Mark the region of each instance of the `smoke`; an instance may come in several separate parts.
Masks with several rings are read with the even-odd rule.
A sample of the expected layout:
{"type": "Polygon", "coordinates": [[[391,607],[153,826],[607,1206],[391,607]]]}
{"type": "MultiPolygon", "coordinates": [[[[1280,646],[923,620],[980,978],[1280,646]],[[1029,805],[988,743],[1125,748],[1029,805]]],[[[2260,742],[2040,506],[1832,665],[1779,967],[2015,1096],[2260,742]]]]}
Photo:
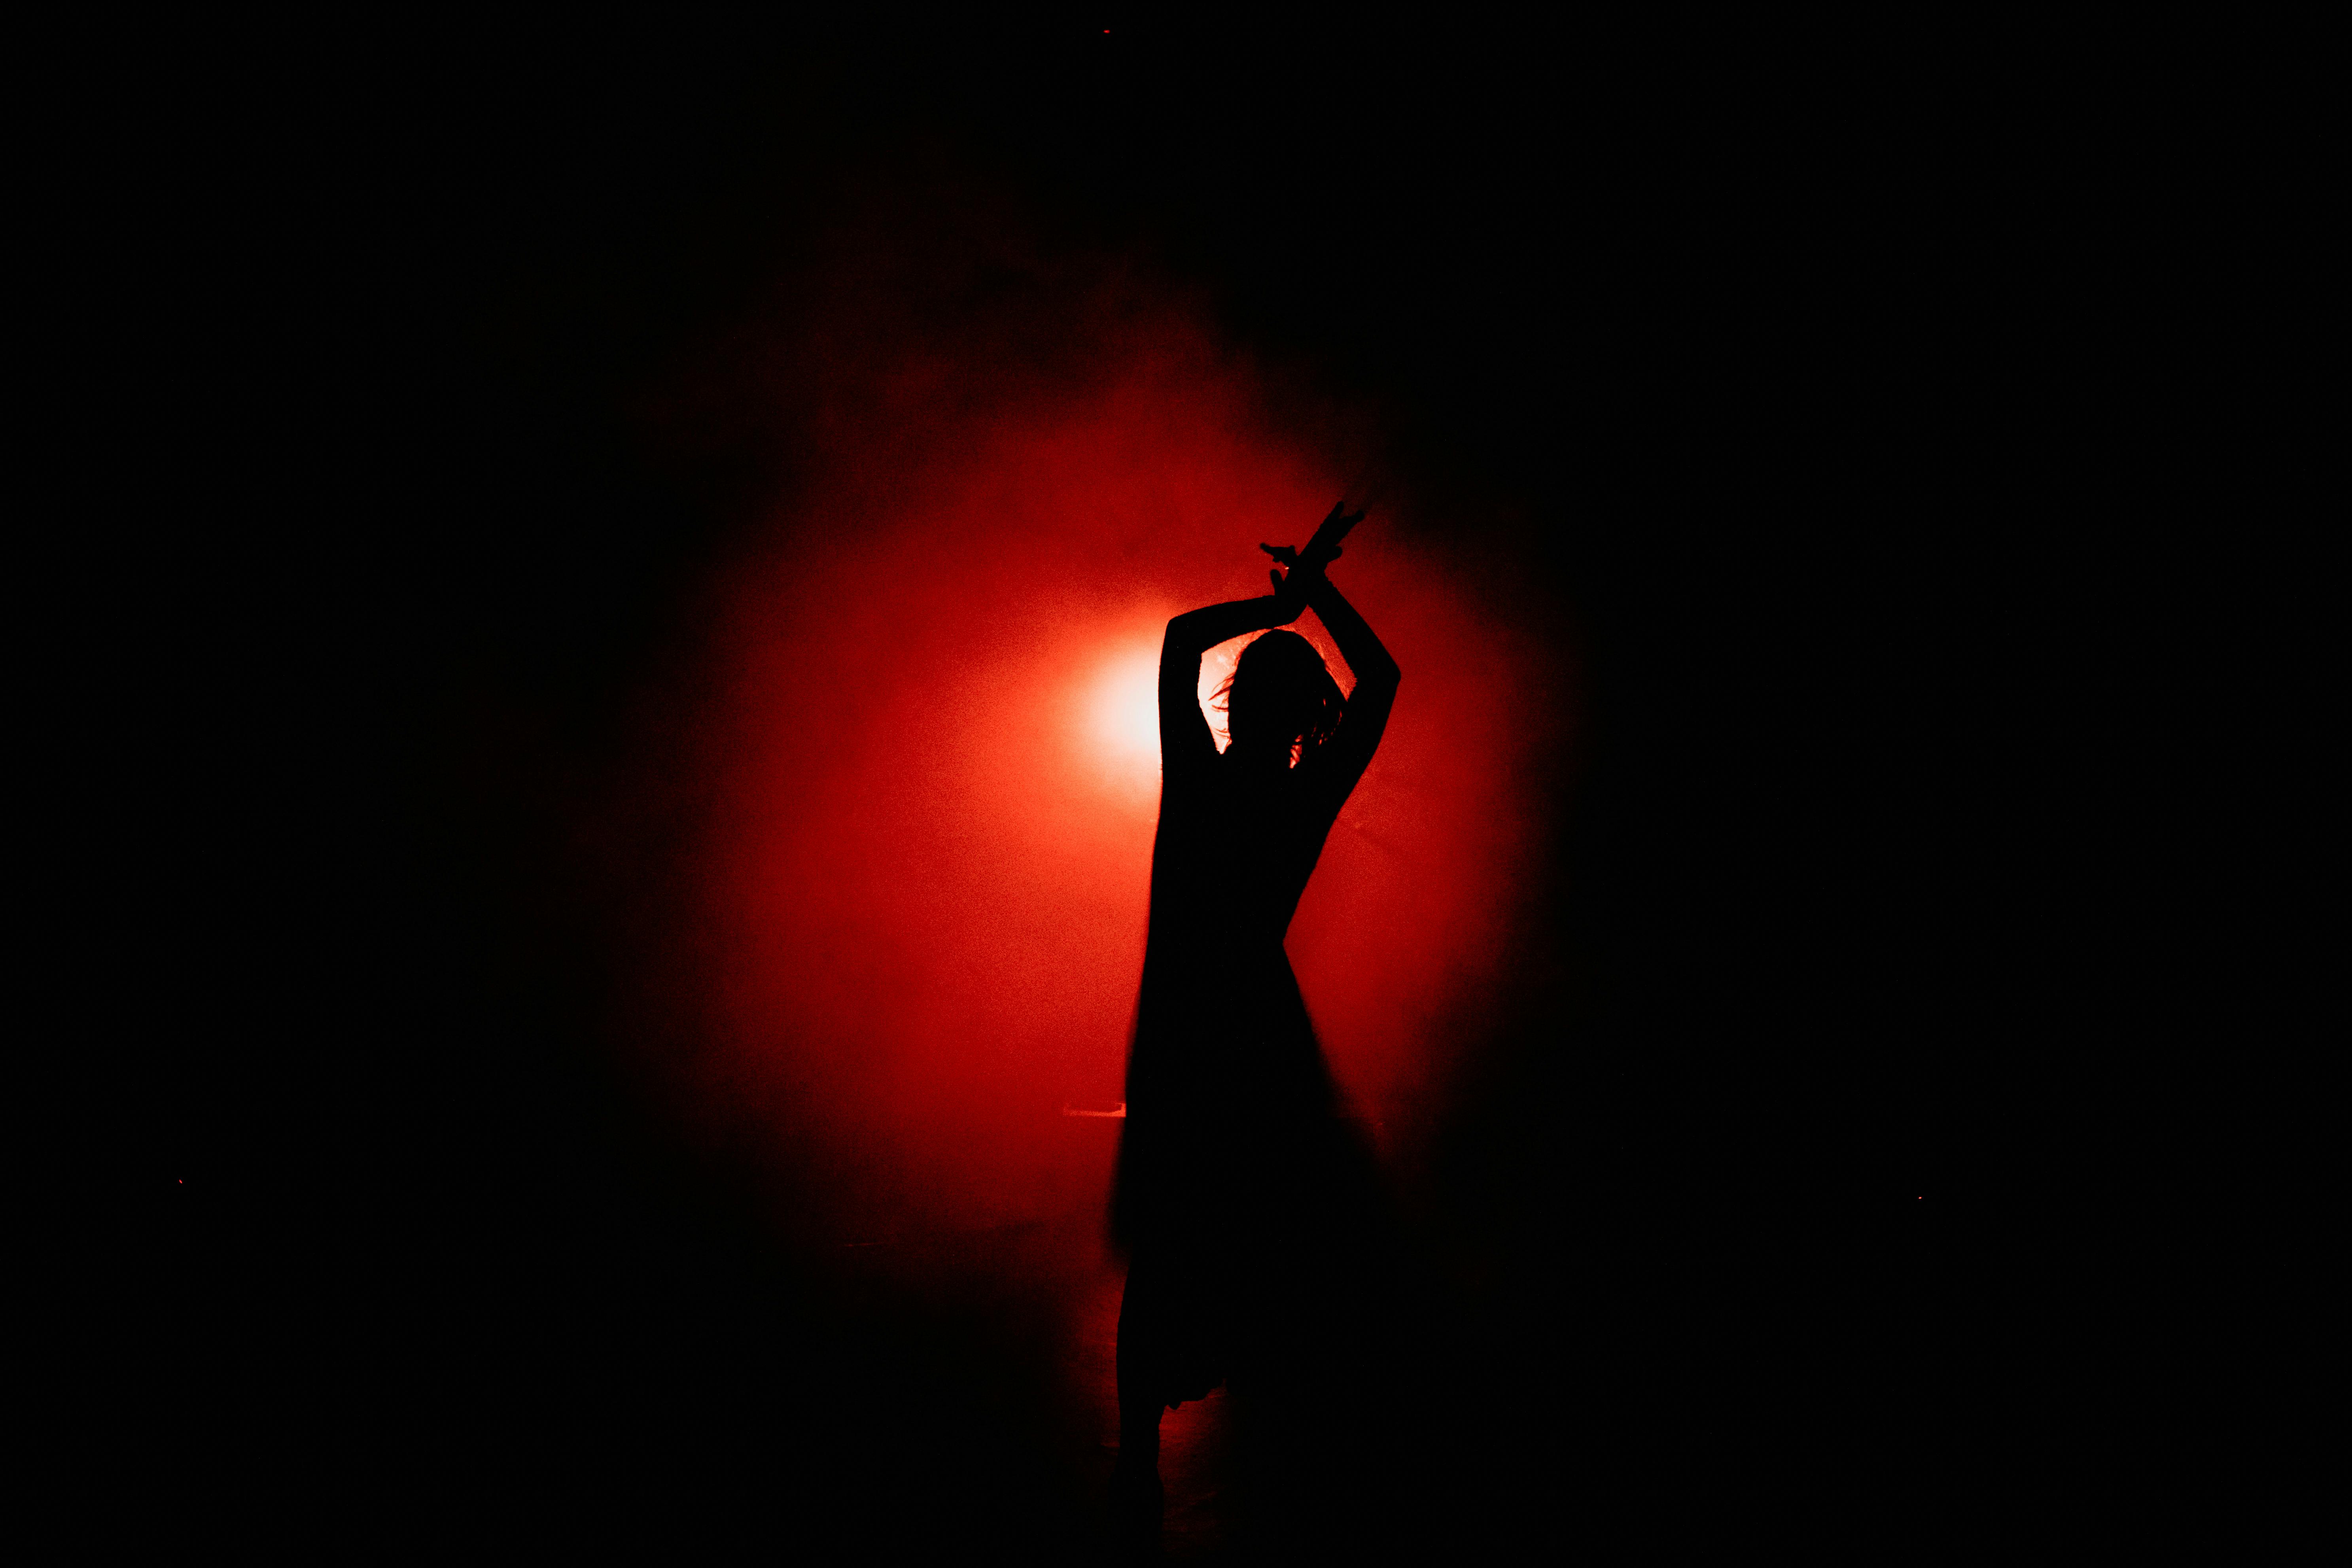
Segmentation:
{"type": "MultiPolygon", "coordinates": [[[[806,1224],[835,1238],[1002,1224],[1100,1205],[1114,1121],[1063,1115],[1118,1101],[1141,957],[1158,784],[1151,683],[1163,623],[1187,607],[1266,592],[1262,542],[1299,542],[1366,463],[1372,421],[1303,392],[1220,337],[1205,307],[1135,264],[1054,252],[983,199],[932,195],[845,222],[764,316],[739,324],[679,376],[652,417],[678,450],[748,423],[784,458],[785,492],[706,585],[707,620],[638,760],[643,792],[691,802],[679,900],[640,959],[671,1026],[646,1032],[654,1069],[710,1130],[794,1171],[806,1224]]],[[[1405,677],[1383,749],[1339,820],[1288,942],[1338,1081],[1393,1156],[1409,1155],[1490,1014],[1545,842],[1541,774],[1561,741],[1552,657],[1444,552],[1444,521],[1408,498],[1359,527],[1333,576],[1387,642],[1405,677]]],[[[1203,693],[1228,669],[1236,644],[1208,661],[1203,693]]],[[[1343,670],[1312,617],[1299,627],[1343,670]]]]}

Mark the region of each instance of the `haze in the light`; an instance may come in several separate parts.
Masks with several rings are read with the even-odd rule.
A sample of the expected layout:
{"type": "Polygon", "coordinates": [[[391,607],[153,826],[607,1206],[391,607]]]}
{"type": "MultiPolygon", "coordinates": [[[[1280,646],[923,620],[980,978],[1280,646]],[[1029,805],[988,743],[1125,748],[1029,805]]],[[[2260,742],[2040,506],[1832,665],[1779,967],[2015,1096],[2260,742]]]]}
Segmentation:
{"type": "MultiPolygon", "coordinates": [[[[831,402],[808,418],[831,434],[814,478],[713,586],[719,612],[667,748],[646,754],[646,796],[691,802],[685,900],[646,952],[672,1018],[655,1063],[726,1139],[820,1171],[837,1226],[885,1234],[893,1215],[1000,1223],[1073,1201],[1052,1152],[1063,1106],[1117,1103],[1139,974],[1158,794],[1155,668],[1166,619],[1186,608],[1266,593],[1265,542],[1303,542],[1363,458],[1275,428],[1250,368],[1181,310],[1097,309],[1025,368],[1002,351],[1010,330],[960,338],[898,319],[899,294],[857,296],[855,303],[813,354],[831,402]]],[[[1332,834],[1287,943],[1338,1080],[1363,1111],[1409,1138],[1483,1026],[1544,820],[1531,781],[1558,732],[1530,693],[1550,679],[1448,560],[1416,549],[1411,518],[1373,510],[1334,573],[1405,671],[1385,744],[1332,834]]],[[[1216,650],[1198,682],[1203,699],[1228,675],[1240,641],[1216,650]]],[[[1311,615],[1297,626],[1353,684],[1311,615]]]]}

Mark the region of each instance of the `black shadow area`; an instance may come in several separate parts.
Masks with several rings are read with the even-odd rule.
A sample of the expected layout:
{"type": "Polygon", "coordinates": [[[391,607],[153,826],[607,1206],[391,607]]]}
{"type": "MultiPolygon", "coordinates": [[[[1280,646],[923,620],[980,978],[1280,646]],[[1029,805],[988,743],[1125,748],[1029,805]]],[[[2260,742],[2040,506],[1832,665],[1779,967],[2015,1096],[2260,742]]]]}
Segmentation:
{"type": "Polygon", "coordinates": [[[2105,1087],[2195,1076],[2147,1019],[2241,1016],[2221,907],[2256,817],[2210,813],[2142,855],[2165,802],[2215,798],[2246,723],[2214,626],[2248,574],[2206,531],[2247,455],[2211,402],[2268,339],[2259,297],[2216,284],[2214,235],[2268,232],[2269,122],[2231,117],[2227,51],[2161,81],[2023,68],[2015,40],[1289,32],[1234,39],[1119,17],[923,37],[634,33],[202,42],[236,92],[196,92],[161,44],[91,75],[121,171],[75,312],[139,355],[78,354],[65,380],[157,502],[77,580],[71,669],[107,695],[77,710],[73,757],[107,826],[77,864],[108,962],[77,1026],[121,1068],[95,1140],[130,1212],[126,1289],[107,1296],[109,1400],[82,1401],[79,1475],[154,1474],[119,1524],[318,1551],[1080,1560],[1096,1552],[1108,1460],[1060,1394],[1096,1296],[1085,1216],[1013,1236],[895,1237],[871,1255],[789,1220],[824,1201],[755,1155],[692,1137],[637,1066],[611,947],[674,892],[662,844],[637,846],[581,897],[582,814],[709,569],[803,473],[807,434],[720,406],[691,452],[647,440],[644,398],[679,357],[772,303],[846,201],[960,183],[1003,191],[1043,252],[1134,254],[1202,293],[1232,336],[1319,395],[1380,411],[1392,468],[1444,544],[1476,553],[1581,674],[1537,921],[1437,1145],[1362,1458],[1300,1552],[1464,1561],[1529,1542],[1622,1558],[1706,1542],[1928,1556],[2040,1510],[2084,1519],[2084,1447],[2161,1323],[2113,1316],[2102,1278],[2117,1247],[2160,1272],[2189,1210],[2162,1197],[2119,1225],[2101,1148],[2203,1148],[2236,1100],[2185,1119],[2105,1087]],[[2159,728],[2189,743],[2154,796],[2117,794],[2096,759],[2159,728]],[[2166,963],[2132,921],[2200,933],[2166,963]]]}

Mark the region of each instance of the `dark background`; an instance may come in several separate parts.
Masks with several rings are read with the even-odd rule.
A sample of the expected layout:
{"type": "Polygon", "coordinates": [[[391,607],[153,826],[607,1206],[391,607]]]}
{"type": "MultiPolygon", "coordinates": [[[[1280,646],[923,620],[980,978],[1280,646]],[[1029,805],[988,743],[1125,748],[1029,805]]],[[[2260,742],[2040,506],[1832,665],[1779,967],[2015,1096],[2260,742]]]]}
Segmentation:
{"type": "Polygon", "coordinates": [[[1538,960],[1444,1139],[1429,1232],[1441,1349],[1399,1384],[1399,1446],[1423,1480],[1406,1515],[1452,1551],[1522,1533],[1622,1556],[1695,1539],[1858,1540],[1903,1557],[2072,1499],[2115,1448],[2096,1416],[2177,1320],[2114,1312],[2106,1260],[2155,1268],[2198,1209],[2166,1175],[2224,1133],[2241,1101],[2178,1026],[2242,1011],[2249,936],[2226,915],[2266,828],[2223,800],[2252,754],[2243,604],[2281,562],[2284,502],[2253,388],[2275,386],[2306,100],[2263,74],[2283,46],[2229,39],[1681,32],[1639,37],[1489,19],[1389,32],[1177,28],[1092,16],[963,33],[808,37],[636,31],[149,40],[78,53],[50,132],[65,165],[96,169],[68,233],[58,401],[102,430],[82,485],[134,496],[67,601],[72,661],[108,694],[68,718],[89,833],[80,880],[121,969],[79,1010],[116,1073],[98,1142],[138,1214],[136,1288],[118,1315],[140,1410],[127,1463],[199,1452],[154,1510],[287,1542],[700,1542],[731,1556],[829,1538],[1050,1558],[1081,1538],[1084,1504],[1034,1429],[1020,1314],[912,1299],[853,1305],[770,1234],[757,1176],[671,1126],[613,1037],[608,913],[578,908],[566,834],[698,578],[795,479],[791,441],[746,432],[683,456],[646,437],[642,397],[677,356],[753,308],[857,193],[942,181],[986,188],[1053,246],[1135,254],[1202,292],[1232,337],[1332,394],[1381,408],[1417,493],[1510,520],[1492,569],[1547,598],[1587,683],[1538,960]]]}

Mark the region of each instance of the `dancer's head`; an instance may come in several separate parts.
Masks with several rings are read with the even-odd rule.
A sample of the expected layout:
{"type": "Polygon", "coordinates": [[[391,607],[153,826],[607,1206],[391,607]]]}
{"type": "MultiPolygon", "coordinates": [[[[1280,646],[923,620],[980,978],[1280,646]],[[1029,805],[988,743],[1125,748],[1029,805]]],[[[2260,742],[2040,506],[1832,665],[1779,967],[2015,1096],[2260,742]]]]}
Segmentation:
{"type": "Polygon", "coordinates": [[[1310,751],[1335,733],[1344,709],[1344,697],[1313,645],[1297,634],[1276,629],[1251,642],[1242,652],[1224,693],[1232,747],[1243,755],[1288,754],[1296,745],[1310,751]]]}

